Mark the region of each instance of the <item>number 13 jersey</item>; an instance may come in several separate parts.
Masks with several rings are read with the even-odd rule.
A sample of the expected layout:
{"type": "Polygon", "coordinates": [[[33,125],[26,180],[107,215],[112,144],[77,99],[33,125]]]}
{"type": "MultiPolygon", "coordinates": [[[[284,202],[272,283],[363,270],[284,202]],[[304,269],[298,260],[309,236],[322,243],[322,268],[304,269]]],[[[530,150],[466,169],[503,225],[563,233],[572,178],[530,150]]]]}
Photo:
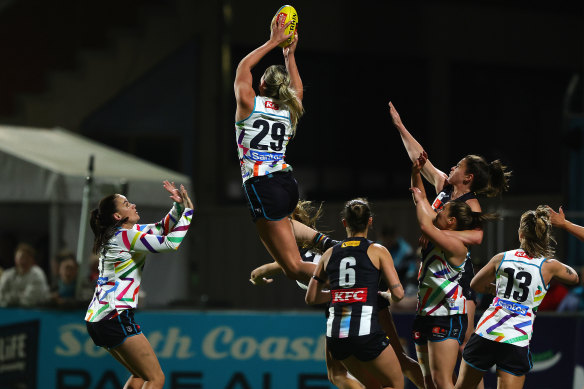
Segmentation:
{"type": "Polygon", "coordinates": [[[547,293],[549,285],[546,285],[540,269],[547,258],[531,258],[521,249],[504,252],[502,260],[496,272],[496,296],[490,306],[483,314],[475,331],[480,336],[493,341],[511,344],[522,347],[528,346],[532,335],[533,324],[535,317],[534,313],[547,293]]]}
{"type": "Polygon", "coordinates": [[[290,113],[285,106],[280,106],[270,98],[263,96],[256,96],[253,111],[246,119],[236,122],[236,135],[238,151],[243,182],[252,177],[262,176],[292,168],[284,161],[286,147],[293,134],[290,118],[290,113]]]}

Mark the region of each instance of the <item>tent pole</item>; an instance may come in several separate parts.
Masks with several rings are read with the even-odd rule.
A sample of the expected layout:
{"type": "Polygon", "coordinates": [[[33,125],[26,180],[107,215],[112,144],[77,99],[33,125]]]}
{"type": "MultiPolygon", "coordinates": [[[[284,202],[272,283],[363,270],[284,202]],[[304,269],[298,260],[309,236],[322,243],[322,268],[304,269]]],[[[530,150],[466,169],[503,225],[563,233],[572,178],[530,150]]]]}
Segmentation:
{"type": "Polygon", "coordinates": [[[89,158],[88,170],[83,191],[80,219],[79,233],[76,257],[79,266],[79,270],[76,285],[76,298],[82,298],[82,290],[81,290],[83,282],[87,275],[89,257],[85,253],[86,234],[88,221],[89,207],[89,203],[91,195],[91,191],[93,183],[94,156],[92,153],[89,158]]]}

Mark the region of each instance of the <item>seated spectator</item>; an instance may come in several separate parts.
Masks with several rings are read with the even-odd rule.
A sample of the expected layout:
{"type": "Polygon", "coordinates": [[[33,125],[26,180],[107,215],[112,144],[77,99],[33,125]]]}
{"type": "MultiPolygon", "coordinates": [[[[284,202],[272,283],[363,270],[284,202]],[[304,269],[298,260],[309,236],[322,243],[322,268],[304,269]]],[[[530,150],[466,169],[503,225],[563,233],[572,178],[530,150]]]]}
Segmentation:
{"type": "Polygon", "coordinates": [[[85,306],[92,295],[93,289],[89,284],[89,280],[82,280],[80,287],[82,291],[79,295],[77,292],[77,282],[79,267],[74,253],[68,250],[63,250],[56,256],[55,261],[57,265],[57,279],[56,284],[51,291],[50,304],[62,308],[76,308],[85,306]]]}
{"type": "Polygon", "coordinates": [[[4,271],[0,277],[0,306],[4,307],[11,306],[31,307],[40,305],[46,301],[49,293],[49,289],[46,276],[41,268],[35,264],[36,250],[31,246],[21,242],[16,248],[14,255],[15,266],[4,271]]]}

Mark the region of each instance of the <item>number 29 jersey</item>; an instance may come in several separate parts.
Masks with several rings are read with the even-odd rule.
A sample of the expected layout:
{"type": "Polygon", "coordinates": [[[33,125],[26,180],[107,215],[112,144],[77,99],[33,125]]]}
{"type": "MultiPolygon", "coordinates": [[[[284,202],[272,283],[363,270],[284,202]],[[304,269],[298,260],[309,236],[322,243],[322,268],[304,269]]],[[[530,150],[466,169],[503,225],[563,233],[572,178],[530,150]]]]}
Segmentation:
{"type": "Polygon", "coordinates": [[[532,335],[535,312],[546,294],[549,285],[546,285],[540,269],[547,258],[531,258],[521,249],[506,251],[496,273],[496,295],[488,309],[483,314],[475,331],[481,337],[498,342],[511,344],[522,347],[528,346],[532,335]]]}
{"type": "Polygon", "coordinates": [[[263,96],[256,96],[253,111],[249,117],[235,123],[237,145],[243,182],[252,177],[262,176],[291,168],[285,161],[286,146],[293,135],[293,131],[290,119],[290,113],[285,106],[280,106],[270,98],[263,96]]]}
{"type": "Polygon", "coordinates": [[[381,330],[377,317],[378,286],[381,273],[373,264],[367,254],[368,247],[373,243],[364,238],[349,238],[334,246],[333,251],[325,270],[328,276],[330,285],[331,300],[327,322],[327,338],[343,338],[373,334],[381,330]]]}

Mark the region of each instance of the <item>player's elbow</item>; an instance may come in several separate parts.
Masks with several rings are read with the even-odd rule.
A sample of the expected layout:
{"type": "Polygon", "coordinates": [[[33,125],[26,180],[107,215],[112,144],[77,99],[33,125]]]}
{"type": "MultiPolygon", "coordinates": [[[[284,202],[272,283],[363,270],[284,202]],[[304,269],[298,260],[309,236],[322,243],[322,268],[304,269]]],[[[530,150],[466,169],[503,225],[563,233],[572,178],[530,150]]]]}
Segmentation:
{"type": "Polygon", "coordinates": [[[286,277],[292,280],[297,280],[301,279],[301,275],[299,263],[293,262],[294,263],[282,264],[282,269],[286,277]]]}

